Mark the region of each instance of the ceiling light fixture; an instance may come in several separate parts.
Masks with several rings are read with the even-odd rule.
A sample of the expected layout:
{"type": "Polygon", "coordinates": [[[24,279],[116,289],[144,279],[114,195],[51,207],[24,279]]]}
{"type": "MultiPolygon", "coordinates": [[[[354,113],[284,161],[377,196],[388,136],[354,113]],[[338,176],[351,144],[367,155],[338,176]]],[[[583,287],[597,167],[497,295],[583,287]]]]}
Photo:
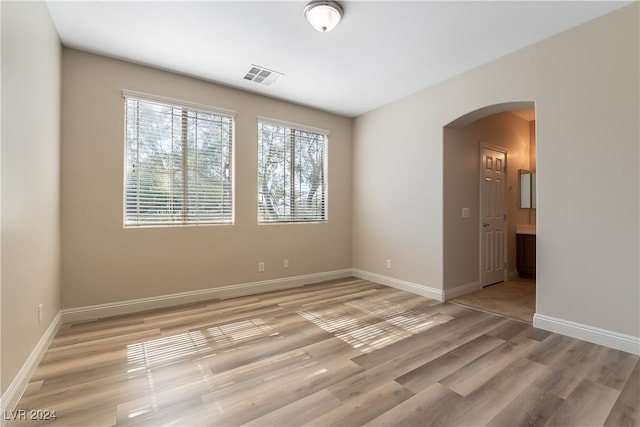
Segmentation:
{"type": "Polygon", "coordinates": [[[333,29],[341,20],[343,13],[343,8],[338,2],[334,1],[314,0],[307,4],[304,10],[304,15],[307,21],[317,30],[321,32],[327,32],[333,29]]]}

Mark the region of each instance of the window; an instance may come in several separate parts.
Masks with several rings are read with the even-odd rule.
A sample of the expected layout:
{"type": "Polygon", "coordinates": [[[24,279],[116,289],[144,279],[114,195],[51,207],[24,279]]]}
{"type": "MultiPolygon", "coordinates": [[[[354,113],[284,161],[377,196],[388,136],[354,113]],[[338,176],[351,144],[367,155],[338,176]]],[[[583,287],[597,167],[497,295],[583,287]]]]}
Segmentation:
{"type": "Polygon", "coordinates": [[[234,116],[232,112],[222,112],[193,104],[179,103],[159,97],[142,97],[137,93],[125,91],[126,152],[125,179],[125,203],[124,222],[126,226],[200,224],[229,224],[233,222],[233,180],[232,163],[234,116]]]}
{"type": "Polygon", "coordinates": [[[327,138],[328,132],[266,119],[258,118],[258,223],[289,222],[321,222],[326,220],[326,166],[327,138]]]}

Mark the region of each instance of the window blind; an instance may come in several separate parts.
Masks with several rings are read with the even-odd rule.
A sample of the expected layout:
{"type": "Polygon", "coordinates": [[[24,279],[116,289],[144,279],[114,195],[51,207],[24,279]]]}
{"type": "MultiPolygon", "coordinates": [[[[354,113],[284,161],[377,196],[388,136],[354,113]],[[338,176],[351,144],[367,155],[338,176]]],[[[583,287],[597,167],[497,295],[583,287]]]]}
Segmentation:
{"type": "Polygon", "coordinates": [[[227,115],[156,100],[138,98],[125,93],[126,151],[125,201],[124,226],[200,224],[228,224],[233,222],[233,177],[232,164],[234,117],[227,115]]]}
{"type": "Polygon", "coordinates": [[[258,223],[295,222],[326,222],[326,173],[327,134],[313,131],[308,128],[300,129],[288,126],[281,122],[270,122],[259,118],[258,125],[258,223]]]}

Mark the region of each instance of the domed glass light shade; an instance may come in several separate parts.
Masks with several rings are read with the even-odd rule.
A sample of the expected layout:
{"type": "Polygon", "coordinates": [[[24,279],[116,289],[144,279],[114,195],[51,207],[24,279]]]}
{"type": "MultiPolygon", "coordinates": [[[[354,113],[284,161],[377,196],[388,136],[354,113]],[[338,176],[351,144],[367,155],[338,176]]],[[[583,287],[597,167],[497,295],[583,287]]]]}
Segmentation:
{"type": "Polygon", "coordinates": [[[341,19],[343,14],[343,10],[339,3],[332,1],[312,1],[305,6],[304,14],[306,19],[315,29],[321,32],[326,32],[331,30],[338,24],[341,19]]]}

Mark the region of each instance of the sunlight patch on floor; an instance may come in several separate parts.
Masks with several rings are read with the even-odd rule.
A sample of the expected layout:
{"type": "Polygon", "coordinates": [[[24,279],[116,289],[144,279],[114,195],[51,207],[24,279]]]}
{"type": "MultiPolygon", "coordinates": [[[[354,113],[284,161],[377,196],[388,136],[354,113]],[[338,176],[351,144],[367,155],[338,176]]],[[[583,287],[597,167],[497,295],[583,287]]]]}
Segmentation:
{"type": "Polygon", "coordinates": [[[363,298],[326,309],[304,309],[296,312],[301,316],[326,331],[333,334],[356,349],[360,350],[365,353],[382,348],[450,320],[441,316],[429,315],[384,301],[380,302],[363,298]],[[353,316],[353,310],[347,310],[347,308],[359,310],[364,316],[353,316]]]}

